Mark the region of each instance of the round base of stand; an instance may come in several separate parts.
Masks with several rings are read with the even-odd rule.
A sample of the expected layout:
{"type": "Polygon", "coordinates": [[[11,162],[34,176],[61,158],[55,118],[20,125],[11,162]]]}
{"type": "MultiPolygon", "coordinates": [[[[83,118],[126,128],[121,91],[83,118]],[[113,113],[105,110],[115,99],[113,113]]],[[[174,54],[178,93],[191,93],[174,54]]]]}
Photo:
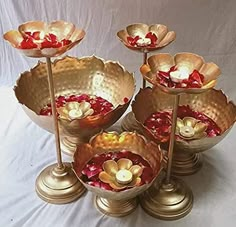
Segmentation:
{"type": "Polygon", "coordinates": [[[36,180],[36,191],[39,197],[43,200],[49,203],[58,204],[65,204],[73,201],[79,198],[86,190],[82,184],[80,182],[76,176],[71,168],[71,167],[70,163],[63,163],[63,168],[58,168],[57,164],[54,164],[47,167],[40,173],[36,180]]]}
{"type": "Polygon", "coordinates": [[[191,189],[181,180],[177,178],[171,178],[169,185],[164,182],[159,185],[155,185],[150,189],[142,194],[140,200],[142,208],[150,215],[159,219],[168,220],[176,220],[181,218],[187,215],[191,211],[193,204],[193,195],[191,189]]]}
{"type": "Polygon", "coordinates": [[[134,211],[137,207],[138,206],[138,202],[137,198],[135,198],[127,200],[113,200],[104,198],[97,196],[96,195],[95,202],[96,206],[99,211],[109,216],[118,217],[122,217],[128,215],[134,211]]]}

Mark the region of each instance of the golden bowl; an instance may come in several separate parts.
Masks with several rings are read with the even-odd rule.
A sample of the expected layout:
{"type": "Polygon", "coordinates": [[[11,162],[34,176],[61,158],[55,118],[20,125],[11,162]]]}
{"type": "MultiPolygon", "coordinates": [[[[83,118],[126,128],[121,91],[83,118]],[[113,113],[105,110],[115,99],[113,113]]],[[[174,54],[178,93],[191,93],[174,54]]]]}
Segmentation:
{"type": "Polygon", "coordinates": [[[208,63],[204,62],[204,60],[201,56],[191,53],[179,53],[174,56],[166,53],[162,53],[160,54],[154,55],[148,58],[147,63],[142,66],[140,70],[145,80],[149,81],[152,84],[159,87],[162,90],[166,92],[171,94],[188,93],[200,93],[212,88],[216,85],[216,80],[218,76],[219,76],[221,72],[218,66],[212,62],[208,63]],[[178,70],[183,71],[189,75],[195,70],[202,74],[204,78],[201,88],[172,88],[162,85],[157,77],[157,73],[160,71],[166,72],[171,69],[172,66],[177,66],[178,70]]]}
{"type": "MultiPolygon", "coordinates": [[[[213,137],[209,137],[203,136],[198,139],[186,140],[182,140],[177,139],[175,142],[175,147],[174,149],[180,152],[189,152],[194,153],[206,151],[214,146],[218,143],[227,135],[234,124],[236,120],[236,107],[233,102],[228,100],[225,94],[221,90],[211,89],[203,93],[195,94],[181,94],[180,99],[180,106],[184,105],[188,105],[192,110],[201,112],[210,118],[219,126],[221,130],[221,135],[213,137]]],[[[150,137],[153,140],[159,143],[154,136],[149,129],[143,125],[145,121],[152,113],[169,109],[170,110],[173,108],[174,100],[173,96],[161,91],[158,87],[154,87],[153,89],[149,88],[143,89],[140,90],[132,104],[132,110],[134,114],[136,119],[139,123],[142,128],[144,133],[150,137]]]]}
{"type": "Polygon", "coordinates": [[[174,31],[168,31],[168,27],[164,25],[160,24],[154,24],[149,26],[149,25],[141,23],[136,23],[138,24],[132,24],[128,26],[124,29],[119,31],[117,35],[121,42],[128,48],[132,50],[144,52],[148,52],[156,50],[161,48],[167,45],[173,41],[176,37],[176,35],[174,31]],[[151,46],[133,46],[129,43],[127,38],[130,37],[134,37],[138,36],[140,37],[144,37],[150,32],[156,35],[157,40],[155,45],[151,46]]]}
{"type": "MultiPolygon", "coordinates": [[[[62,137],[74,138],[79,140],[86,141],[89,137],[110,126],[116,122],[120,118],[127,108],[134,93],[135,89],[135,81],[133,75],[127,71],[119,63],[111,61],[105,61],[102,59],[94,56],[81,58],[69,57],[67,56],[52,63],[52,68],[55,87],[55,96],[64,95],[62,96],[85,94],[99,96],[113,104],[114,108],[113,110],[105,114],[101,114],[92,116],[88,116],[84,118],[71,120],[64,118],[59,118],[59,126],[62,137]]],[[[52,116],[44,116],[39,114],[41,109],[49,103],[50,103],[50,98],[48,86],[46,63],[40,62],[29,71],[22,73],[16,84],[14,89],[16,97],[21,104],[26,113],[36,124],[50,132],[53,132],[53,120],[52,116]]]]}
{"type": "MultiPolygon", "coordinates": [[[[86,188],[90,191],[103,198],[114,200],[127,200],[135,197],[149,188],[153,182],[159,174],[162,168],[162,153],[158,145],[152,142],[148,142],[144,137],[140,135],[135,132],[124,132],[121,134],[114,132],[101,132],[90,139],[90,143],[79,145],[74,155],[74,162],[72,163],[73,169],[76,174],[86,188]],[[139,186],[135,186],[125,190],[116,192],[107,190],[92,186],[86,183],[80,178],[82,175],[82,170],[87,163],[95,156],[93,155],[111,152],[115,152],[123,150],[123,149],[128,150],[139,155],[147,161],[148,161],[154,172],[154,179],[150,183],[139,186]]],[[[127,161],[127,159],[123,159],[118,165],[128,166],[127,168],[132,167],[127,161]]],[[[111,172],[114,167],[114,163],[106,163],[107,170],[111,172]]]]}
{"type": "Polygon", "coordinates": [[[20,25],[17,30],[12,30],[5,33],[3,37],[15,48],[19,50],[21,53],[29,57],[33,57],[37,58],[42,57],[55,57],[60,55],[64,53],[73,47],[77,44],[83,39],[85,35],[85,30],[77,29],[74,24],[60,20],[58,21],[53,21],[48,24],[44,22],[40,21],[30,21],[20,25]],[[43,47],[42,42],[45,41],[46,36],[48,41],[49,34],[55,35],[57,39],[54,44],[54,47],[49,47],[45,45],[43,47]],[[29,37],[30,41],[27,45],[27,48],[22,48],[22,41],[27,37],[29,37]],[[62,40],[66,40],[66,42],[63,41],[63,45],[58,45],[62,40]],[[31,41],[33,37],[33,44],[31,41]]]}

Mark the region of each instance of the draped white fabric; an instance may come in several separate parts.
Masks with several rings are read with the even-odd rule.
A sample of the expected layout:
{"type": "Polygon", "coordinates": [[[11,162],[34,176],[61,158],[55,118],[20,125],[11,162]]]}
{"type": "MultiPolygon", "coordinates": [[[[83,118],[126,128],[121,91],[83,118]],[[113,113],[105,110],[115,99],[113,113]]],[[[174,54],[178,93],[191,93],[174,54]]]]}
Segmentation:
{"type": "MultiPolygon", "coordinates": [[[[140,207],[132,214],[123,218],[113,218],[100,214],[93,205],[93,194],[87,193],[79,200],[69,204],[61,205],[47,204],[37,197],[34,187],[36,177],[43,168],[56,161],[54,136],[41,129],[28,118],[17,102],[12,87],[20,74],[34,66],[39,60],[22,56],[2,39],[0,39],[0,177],[0,226],[6,227],[37,226],[51,227],[88,226],[114,226],[174,226],[224,226],[231,227],[235,226],[236,214],[235,208],[236,200],[236,166],[235,151],[236,143],[235,139],[236,131],[235,127],[223,141],[209,151],[204,154],[204,166],[197,174],[183,178],[193,191],[194,197],[194,205],[190,214],[184,218],[177,221],[168,222],[155,219],[146,214],[140,207]]],[[[118,0],[49,0],[0,0],[0,31],[2,36],[4,32],[17,28],[19,24],[31,20],[37,20],[50,21],[60,19],[72,22],[78,27],[84,28],[87,34],[84,41],[66,54],[80,57],[94,54],[107,60],[115,60],[120,62],[126,69],[135,73],[138,92],[141,82],[141,77],[139,71],[142,61],[142,55],[126,49],[116,37],[116,33],[130,24],[140,22],[149,24],[158,23],[165,24],[172,30],[176,31],[177,37],[173,43],[160,51],[174,54],[178,52],[192,52],[203,56],[207,61],[211,61],[219,65],[222,71],[217,87],[221,89],[229,96],[231,100],[236,101],[236,78],[235,74],[236,52],[236,0],[197,0],[193,1],[185,0],[118,0]]],[[[69,157],[63,155],[64,160],[71,161],[69,157]]]]}

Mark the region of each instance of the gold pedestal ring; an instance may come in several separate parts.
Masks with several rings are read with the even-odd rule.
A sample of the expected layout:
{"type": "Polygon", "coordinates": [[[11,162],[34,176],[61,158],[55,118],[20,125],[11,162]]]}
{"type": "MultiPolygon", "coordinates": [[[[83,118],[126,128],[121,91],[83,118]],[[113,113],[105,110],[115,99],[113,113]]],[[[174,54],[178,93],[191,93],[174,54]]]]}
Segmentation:
{"type": "Polygon", "coordinates": [[[144,210],[150,215],[157,218],[165,220],[175,220],[183,217],[188,214],[191,210],[193,205],[193,195],[191,189],[181,180],[177,178],[171,178],[170,184],[163,183],[159,186],[154,186],[143,194],[140,200],[141,205],[144,210]]]}
{"type": "MultiPolygon", "coordinates": [[[[172,165],[171,170],[172,175],[179,176],[186,176],[194,174],[199,171],[202,167],[203,162],[202,161],[202,154],[200,153],[195,153],[180,151],[175,151],[173,155],[173,161],[172,165]]],[[[165,155],[164,160],[165,165],[167,165],[167,158],[165,155]]]]}
{"type": "Polygon", "coordinates": [[[58,168],[58,165],[56,164],[51,165],[45,168],[39,175],[36,180],[36,191],[39,197],[43,200],[49,203],[58,204],[62,204],[71,202],[75,200],[81,196],[85,191],[86,190],[80,182],[72,170],[71,167],[70,163],[62,163],[64,164],[63,168],[58,168]]]}
{"type": "Polygon", "coordinates": [[[73,156],[76,150],[78,144],[79,144],[87,141],[82,141],[79,137],[75,137],[65,136],[60,138],[60,144],[62,152],[70,156],[73,156]]]}
{"type": "Polygon", "coordinates": [[[125,131],[135,131],[141,134],[142,134],[142,129],[136,120],[134,116],[133,112],[129,112],[122,120],[121,125],[122,130],[125,131]]]}
{"type": "Polygon", "coordinates": [[[134,211],[136,209],[138,205],[138,201],[136,197],[128,200],[112,200],[96,196],[95,199],[95,203],[98,210],[107,215],[115,217],[122,217],[128,215],[134,211]]]}

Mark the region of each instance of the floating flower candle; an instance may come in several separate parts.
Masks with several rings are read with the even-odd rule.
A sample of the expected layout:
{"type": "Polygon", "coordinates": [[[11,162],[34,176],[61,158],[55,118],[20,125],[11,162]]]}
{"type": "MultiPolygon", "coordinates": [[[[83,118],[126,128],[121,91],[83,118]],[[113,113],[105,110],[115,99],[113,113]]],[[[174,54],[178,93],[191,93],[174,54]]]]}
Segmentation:
{"type": "Polygon", "coordinates": [[[128,184],[132,181],[133,177],[133,175],[131,171],[124,169],[120,170],[116,173],[116,181],[121,184],[125,184],[124,185],[128,184]]]}

